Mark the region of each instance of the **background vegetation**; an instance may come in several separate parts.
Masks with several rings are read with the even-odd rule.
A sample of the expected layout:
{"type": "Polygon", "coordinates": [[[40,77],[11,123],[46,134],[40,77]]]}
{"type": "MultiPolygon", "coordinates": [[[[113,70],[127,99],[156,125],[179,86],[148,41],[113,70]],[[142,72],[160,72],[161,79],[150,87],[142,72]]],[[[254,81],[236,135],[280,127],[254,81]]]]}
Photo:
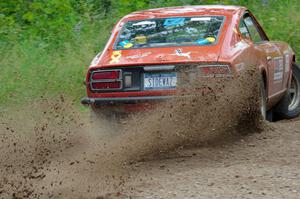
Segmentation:
{"type": "Polygon", "coordinates": [[[123,16],[133,11],[151,8],[170,6],[210,4],[230,4],[247,6],[254,13],[272,40],[282,40],[288,42],[300,57],[300,12],[299,0],[227,0],[223,1],[213,0],[26,0],[1,0],[0,5],[0,107],[27,103],[42,97],[56,96],[62,93],[79,102],[80,97],[84,96],[85,92],[82,83],[84,79],[86,69],[95,54],[103,48],[108,38],[113,25],[123,16]]]}

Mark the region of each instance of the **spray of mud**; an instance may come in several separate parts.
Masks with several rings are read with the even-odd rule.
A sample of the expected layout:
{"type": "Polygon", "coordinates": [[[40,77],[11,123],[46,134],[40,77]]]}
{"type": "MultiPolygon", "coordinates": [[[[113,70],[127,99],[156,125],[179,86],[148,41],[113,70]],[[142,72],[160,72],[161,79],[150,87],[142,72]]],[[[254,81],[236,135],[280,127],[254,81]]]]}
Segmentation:
{"type": "Polygon", "coordinates": [[[117,149],[116,158],[112,158],[113,161],[119,160],[120,156],[126,158],[130,161],[136,160],[138,161],[147,157],[154,157],[161,153],[164,153],[182,146],[192,146],[221,141],[230,134],[238,132],[244,134],[262,129],[259,107],[259,77],[256,70],[250,68],[242,73],[235,79],[218,79],[214,78],[210,80],[196,79],[188,82],[185,77],[183,79],[185,83],[180,89],[181,91],[171,100],[158,107],[154,110],[150,112],[136,115],[129,121],[123,133],[111,143],[110,149],[117,149]]]}
{"type": "MultiPolygon", "coordinates": [[[[127,119],[124,124],[120,125],[117,134],[108,122],[98,122],[98,129],[91,129],[89,116],[85,111],[80,111],[71,103],[63,97],[57,100],[50,101],[45,99],[36,102],[21,110],[13,110],[2,111],[0,116],[1,120],[0,127],[1,134],[0,197],[5,198],[123,198],[122,193],[126,183],[130,176],[130,166],[133,162],[156,157],[161,154],[174,150],[179,147],[201,145],[208,143],[212,144],[218,142],[234,132],[248,133],[249,129],[260,128],[260,123],[258,107],[258,77],[254,69],[248,69],[237,78],[233,79],[221,79],[217,81],[185,81],[177,95],[172,99],[162,104],[155,109],[146,113],[137,114],[127,119]],[[113,133],[117,136],[107,136],[113,133]],[[188,89],[184,86],[188,84],[188,89]]],[[[181,73],[183,81],[185,73],[181,73]]]]}

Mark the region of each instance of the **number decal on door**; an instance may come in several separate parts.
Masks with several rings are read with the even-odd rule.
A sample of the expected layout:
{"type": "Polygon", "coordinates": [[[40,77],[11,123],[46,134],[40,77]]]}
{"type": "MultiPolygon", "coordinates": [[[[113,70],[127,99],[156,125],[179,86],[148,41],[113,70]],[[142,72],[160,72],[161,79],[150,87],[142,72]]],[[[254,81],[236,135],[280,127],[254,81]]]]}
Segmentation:
{"type": "Polygon", "coordinates": [[[276,57],[272,59],[274,60],[273,61],[275,66],[274,69],[275,67],[274,74],[274,82],[277,83],[281,83],[283,79],[284,71],[283,57],[276,57]]]}

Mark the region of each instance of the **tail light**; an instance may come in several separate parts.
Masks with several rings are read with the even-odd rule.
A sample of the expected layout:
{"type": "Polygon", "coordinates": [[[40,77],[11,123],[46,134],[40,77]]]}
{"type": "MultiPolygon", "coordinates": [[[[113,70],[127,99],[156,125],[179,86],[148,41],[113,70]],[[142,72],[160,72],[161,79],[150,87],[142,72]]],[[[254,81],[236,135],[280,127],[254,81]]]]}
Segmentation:
{"type": "Polygon", "coordinates": [[[91,90],[94,91],[104,91],[121,90],[122,88],[122,71],[120,70],[97,70],[91,72],[90,80],[91,90]]]}
{"type": "Polygon", "coordinates": [[[103,80],[112,79],[116,80],[114,79],[119,79],[120,77],[120,72],[119,70],[117,71],[106,71],[96,72],[92,74],[92,79],[95,80],[103,80]]]}
{"type": "Polygon", "coordinates": [[[92,87],[95,89],[101,90],[106,89],[119,89],[121,87],[121,83],[119,82],[95,82],[97,83],[92,83],[92,87]]]}

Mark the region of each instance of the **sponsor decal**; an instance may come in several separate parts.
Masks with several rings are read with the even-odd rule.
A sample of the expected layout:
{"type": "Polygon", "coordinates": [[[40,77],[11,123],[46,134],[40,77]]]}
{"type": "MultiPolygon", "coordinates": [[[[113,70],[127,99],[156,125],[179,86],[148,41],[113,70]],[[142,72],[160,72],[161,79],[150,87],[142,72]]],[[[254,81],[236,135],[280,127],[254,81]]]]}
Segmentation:
{"type": "Polygon", "coordinates": [[[177,49],[176,51],[175,49],[175,54],[170,54],[172,55],[176,55],[182,57],[186,57],[187,59],[191,59],[190,55],[191,53],[192,52],[183,53],[181,49],[177,49]]]}
{"type": "Polygon", "coordinates": [[[205,39],[211,43],[215,42],[216,39],[213,37],[208,37],[205,39]]]}
{"type": "Polygon", "coordinates": [[[141,26],[154,25],[156,26],[156,22],[152,21],[143,21],[135,23],[134,22],[133,26],[141,26]]]}
{"type": "Polygon", "coordinates": [[[164,26],[165,28],[177,26],[181,26],[184,25],[185,19],[186,18],[169,18],[164,21],[164,26]]]}
{"type": "Polygon", "coordinates": [[[283,78],[283,68],[284,66],[283,61],[283,57],[277,57],[273,59],[275,65],[274,78],[274,82],[280,81],[281,82],[283,78]]]}
{"type": "Polygon", "coordinates": [[[119,43],[120,45],[121,46],[126,49],[131,48],[133,45],[130,41],[126,40],[124,41],[123,41],[119,43]]]}
{"type": "Polygon", "coordinates": [[[144,53],[130,56],[125,57],[127,58],[125,59],[138,59],[146,57],[152,54],[151,52],[146,52],[144,53]]]}
{"type": "Polygon", "coordinates": [[[146,44],[147,42],[147,37],[143,35],[138,35],[140,36],[136,36],[135,39],[134,39],[137,44],[146,44]]]}
{"type": "Polygon", "coordinates": [[[120,59],[122,56],[122,52],[120,51],[113,51],[111,58],[110,64],[112,64],[119,63],[120,59]]]}
{"type": "Polygon", "coordinates": [[[285,73],[288,73],[290,71],[291,63],[290,57],[289,54],[285,54],[285,73]]]}
{"type": "Polygon", "coordinates": [[[125,47],[123,48],[127,49],[132,47],[134,45],[131,43],[129,43],[123,46],[125,47]]]}
{"type": "Polygon", "coordinates": [[[210,21],[211,19],[211,17],[198,17],[194,18],[191,18],[191,21],[210,21]]]}
{"type": "Polygon", "coordinates": [[[155,29],[157,26],[156,22],[154,21],[141,21],[133,24],[132,25],[135,29],[136,32],[140,31],[144,32],[148,32],[147,31],[155,29]]]}
{"type": "Polygon", "coordinates": [[[204,39],[200,39],[196,42],[200,45],[207,45],[215,42],[217,40],[213,37],[208,37],[204,39]]]}

